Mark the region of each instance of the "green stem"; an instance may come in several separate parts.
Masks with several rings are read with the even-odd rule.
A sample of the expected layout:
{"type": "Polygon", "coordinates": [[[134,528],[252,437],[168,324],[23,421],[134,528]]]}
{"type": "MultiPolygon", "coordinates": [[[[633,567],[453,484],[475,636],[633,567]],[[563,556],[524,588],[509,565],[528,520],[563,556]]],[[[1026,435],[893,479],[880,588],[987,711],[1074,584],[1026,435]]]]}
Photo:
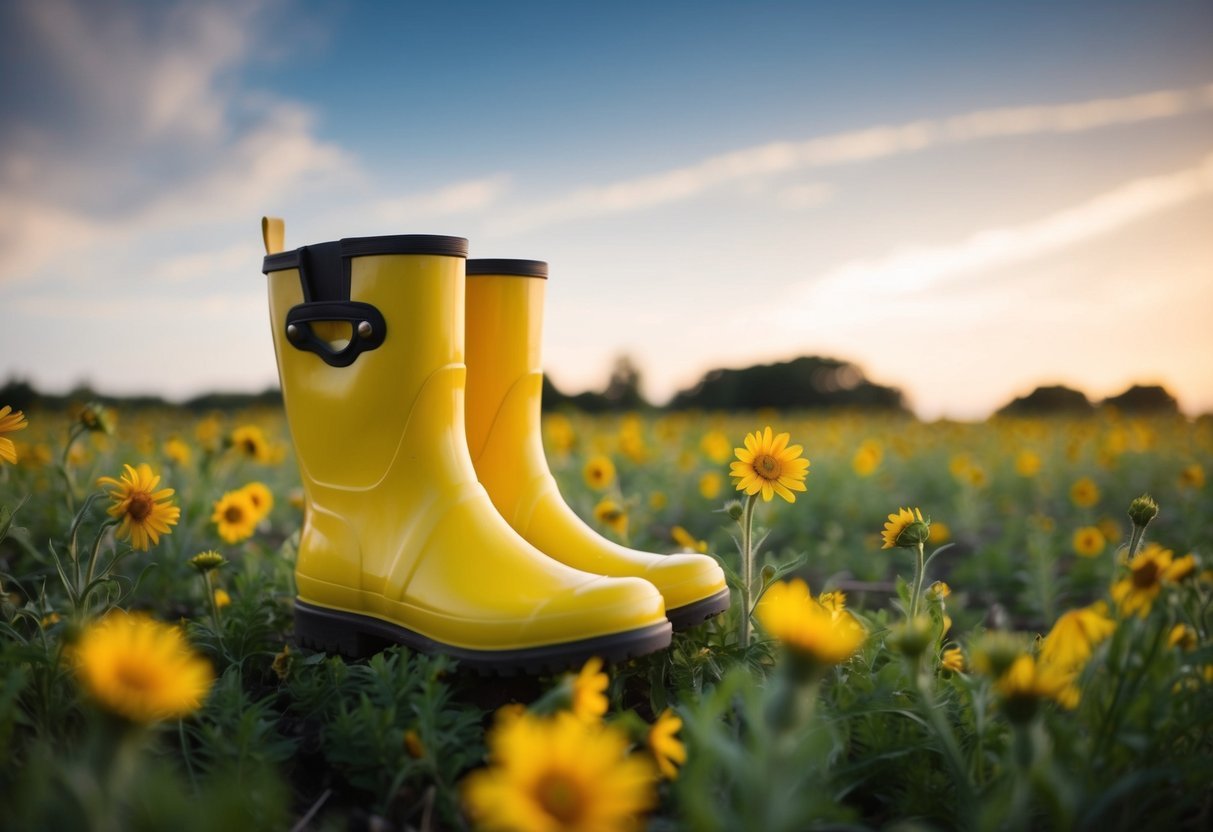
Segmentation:
{"type": "Polygon", "coordinates": [[[1136,555],[1144,538],[1145,527],[1134,525],[1132,530],[1131,537],[1128,549],[1127,559],[1130,560],[1136,555]]]}
{"type": "Polygon", "coordinates": [[[916,549],[916,558],[914,578],[912,590],[909,619],[913,620],[917,618],[922,590],[922,586],[925,576],[925,562],[924,546],[922,542],[918,542],[916,549]]]}
{"type": "Polygon", "coordinates": [[[753,571],[752,526],[754,509],[759,494],[751,494],[747,498],[740,521],[742,535],[741,560],[742,606],[740,628],[740,644],[742,648],[748,647],[751,639],[751,611],[753,595],[753,571]]]}

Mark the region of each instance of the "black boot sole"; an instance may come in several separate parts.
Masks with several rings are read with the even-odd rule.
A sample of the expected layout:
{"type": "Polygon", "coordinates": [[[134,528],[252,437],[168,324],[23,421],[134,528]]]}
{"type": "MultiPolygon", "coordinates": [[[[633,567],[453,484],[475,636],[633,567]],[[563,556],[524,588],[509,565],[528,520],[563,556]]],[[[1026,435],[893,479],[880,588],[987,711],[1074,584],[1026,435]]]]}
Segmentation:
{"type": "Polygon", "coordinates": [[[673,609],[667,609],[667,618],[675,631],[681,631],[701,625],[706,621],[726,611],[730,606],[730,590],[726,588],[711,596],[673,609]]]}
{"type": "Polygon", "coordinates": [[[538,647],[509,650],[478,650],[447,645],[405,628],[377,618],[318,606],[296,599],[294,603],[296,639],[302,647],[353,658],[367,657],[395,643],[421,653],[446,655],[459,661],[461,665],[486,675],[542,674],[558,672],[581,666],[587,659],[597,656],[609,664],[649,654],[670,646],[672,625],[667,621],[620,633],[538,647]]]}

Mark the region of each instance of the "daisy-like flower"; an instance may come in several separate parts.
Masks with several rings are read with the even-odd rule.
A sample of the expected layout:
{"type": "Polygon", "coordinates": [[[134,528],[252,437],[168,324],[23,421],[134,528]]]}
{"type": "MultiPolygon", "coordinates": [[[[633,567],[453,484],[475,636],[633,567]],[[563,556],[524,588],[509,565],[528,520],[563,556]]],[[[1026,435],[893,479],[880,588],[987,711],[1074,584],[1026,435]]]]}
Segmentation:
{"type": "Polygon", "coordinates": [[[682,550],[702,553],[706,553],[707,549],[707,542],[698,539],[682,526],[675,525],[671,530],[671,536],[675,543],[677,543],[682,550]]]}
{"type": "Polygon", "coordinates": [[[920,509],[900,508],[896,514],[889,514],[882,533],[883,544],[882,549],[888,549],[896,547],[907,548],[914,548],[926,542],[930,536],[930,520],[924,520],[920,509]]]}
{"type": "Polygon", "coordinates": [[[269,514],[273,507],[274,503],[273,495],[269,488],[263,483],[255,481],[245,485],[240,491],[247,496],[257,515],[258,522],[269,514]]]}
{"type": "Polygon", "coordinates": [[[163,451],[166,457],[171,461],[181,466],[188,466],[192,457],[192,452],[190,446],[178,437],[173,437],[164,442],[163,451]]]}
{"type": "Polygon", "coordinates": [[[610,528],[617,534],[621,535],[626,534],[628,527],[628,517],[626,511],[613,500],[609,498],[604,498],[594,507],[594,516],[597,521],[610,528]]]}
{"type": "Polygon", "coordinates": [[[602,672],[603,662],[601,658],[591,657],[577,674],[568,676],[568,683],[571,688],[571,711],[577,718],[587,722],[595,722],[601,720],[608,708],[608,701],[606,691],[609,685],[609,679],[606,673],[602,672]]]}
{"type": "Polygon", "coordinates": [[[840,589],[821,593],[817,599],[819,604],[824,608],[835,614],[841,613],[845,610],[846,600],[846,595],[840,589]]]}
{"type": "Polygon", "coordinates": [[[615,479],[616,469],[611,459],[603,455],[596,455],[588,460],[583,470],[583,477],[588,487],[596,491],[600,491],[609,487],[615,479]]]}
{"type": "Polygon", "coordinates": [[[702,437],[700,444],[700,448],[706,457],[715,464],[722,464],[727,460],[732,449],[731,443],[725,434],[719,430],[711,430],[702,437]]]}
{"type": "Polygon", "coordinates": [[[848,612],[828,609],[812,598],[807,584],[801,578],[786,582],[778,582],[771,585],[758,603],[755,614],[760,624],[768,634],[782,643],[791,651],[820,665],[833,665],[841,663],[856,653],[864,643],[867,634],[857,620],[848,612]]]}
{"type": "Polygon", "coordinates": [[[719,494],[723,486],[723,479],[720,474],[714,471],[709,471],[701,475],[698,484],[699,491],[702,497],[707,500],[714,500],[719,494]]]}
{"type": "Polygon", "coordinates": [[[771,426],[767,426],[762,432],[748,433],[745,438],[745,448],[735,448],[737,460],[731,463],[730,476],[737,480],[736,489],[750,495],[761,494],[763,500],[768,502],[777,494],[790,503],[796,502],[794,491],[806,491],[804,482],[811,461],[802,457],[803,449],[802,445],[789,445],[790,433],[773,434],[771,426]]]}
{"type": "Polygon", "coordinates": [[[1101,554],[1106,546],[1106,539],[1102,531],[1097,526],[1087,526],[1077,529],[1073,536],[1072,543],[1075,553],[1082,557],[1093,558],[1101,554]]]}
{"type": "Polygon", "coordinates": [[[258,522],[258,514],[248,495],[241,490],[226,492],[215,504],[211,519],[216,525],[220,537],[229,544],[234,544],[253,536],[258,522]]]}
{"type": "Polygon", "coordinates": [[[648,732],[646,741],[650,752],[662,776],[671,781],[677,778],[679,769],[687,760],[687,751],[685,745],[676,736],[682,726],[682,720],[668,707],[659,716],[648,732]]]}
{"type": "Polygon", "coordinates": [[[222,609],[231,604],[231,598],[229,593],[222,588],[217,588],[213,593],[213,600],[216,609],[222,609]]]}
{"type": "Polygon", "coordinates": [[[656,770],[647,755],[629,754],[629,739],[619,728],[599,723],[585,723],[565,711],[545,719],[525,712],[505,719],[499,719],[487,738],[491,766],[470,773],[461,784],[462,798],[475,828],[495,832],[557,832],[561,830],[635,830],[641,827],[644,814],[656,804],[656,770]]]}
{"type": "Polygon", "coordinates": [[[234,429],[230,438],[230,446],[246,457],[259,462],[269,462],[272,458],[272,451],[260,428],[254,425],[243,425],[234,429]]]}
{"type": "Polygon", "coordinates": [[[928,542],[934,545],[941,546],[949,542],[952,538],[952,533],[949,525],[942,521],[934,521],[930,527],[930,532],[928,542]]]}
{"type": "Polygon", "coordinates": [[[1195,575],[1198,564],[1196,557],[1193,553],[1189,553],[1172,561],[1163,574],[1163,580],[1170,582],[1181,582],[1195,575]]]}
{"type": "Polygon", "coordinates": [[[1187,651],[1195,649],[1198,644],[1198,636],[1195,630],[1191,626],[1181,623],[1176,623],[1168,635],[1168,647],[1177,648],[1187,651]]]}
{"type": "Polygon", "coordinates": [[[0,459],[11,464],[16,464],[18,460],[18,455],[16,447],[13,441],[1,434],[14,432],[28,427],[28,423],[22,411],[13,411],[10,406],[6,405],[0,408],[0,459]]]}
{"type": "Polygon", "coordinates": [[[1080,669],[1088,660],[1095,646],[1110,636],[1115,630],[1116,624],[1107,614],[1107,608],[1104,603],[1098,602],[1090,606],[1066,612],[1060,616],[1042,642],[1040,654],[1042,660],[1054,666],[1075,669],[1080,669]]]}
{"type": "Polygon", "coordinates": [[[193,651],[179,628],[158,622],[148,617],[116,610],[87,627],[71,653],[76,675],[89,695],[104,708],[133,722],[148,723],[178,718],[196,711],[209,691],[214,677],[210,664],[193,651]]]}
{"type": "Polygon", "coordinates": [[[956,673],[963,673],[967,669],[963,652],[960,647],[953,647],[944,650],[940,663],[941,668],[956,673]]]}
{"type": "Polygon", "coordinates": [[[852,458],[852,468],[859,477],[867,477],[873,474],[879,467],[883,459],[883,447],[879,442],[873,439],[867,439],[861,443],[852,458]]]}
{"type": "Polygon", "coordinates": [[[1035,477],[1039,472],[1042,466],[1041,458],[1034,451],[1028,450],[1021,450],[1016,456],[1014,465],[1016,473],[1019,477],[1030,478],[1035,477]]]}
{"type": "Polygon", "coordinates": [[[1100,499],[1100,490],[1093,480],[1088,477],[1083,477],[1072,485],[1070,491],[1070,497],[1075,506],[1082,508],[1093,507],[1100,499]]]}
{"type": "Polygon", "coordinates": [[[1040,700],[1051,700],[1071,711],[1080,701],[1080,691],[1074,684],[1075,672],[1041,660],[1034,659],[1031,655],[1024,654],[1017,657],[1011,665],[995,682],[994,687],[1002,699],[1004,708],[1011,719],[1018,721],[1027,721],[1034,713],[1040,700]]]}
{"type": "Polygon", "coordinates": [[[1155,598],[1161,590],[1161,585],[1167,571],[1172,564],[1173,552],[1163,548],[1155,543],[1150,543],[1129,562],[1129,575],[1115,583],[1109,592],[1123,615],[1135,615],[1144,618],[1148,614],[1155,598]]]}
{"type": "Polygon", "coordinates": [[[117,537],[124,539],[129,538],[132,549],[146,552],[150,545],[158,544],[160,535],[172,533],[170,527],[178,522],[180,515],[180,508],[169,503],[175,490],[169,488],[157,489],[160,479],[147,464],[141,463],[137,468],[127,464],[122,478],[100,477],[97,483],[110,489],[109,494],[112,504],[106,513],[122,521],[117,530],[117,537]]]}

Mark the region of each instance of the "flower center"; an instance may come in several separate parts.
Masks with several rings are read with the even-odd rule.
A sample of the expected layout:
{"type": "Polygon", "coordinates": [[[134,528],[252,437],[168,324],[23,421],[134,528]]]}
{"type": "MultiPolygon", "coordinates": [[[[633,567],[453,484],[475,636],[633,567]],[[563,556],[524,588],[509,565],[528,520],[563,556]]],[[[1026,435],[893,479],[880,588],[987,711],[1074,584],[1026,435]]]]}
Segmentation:
{"type": "Polygon", "coordinates": [[[756,473],[761,477],[765,479],[772,480],[777,479],[781,473],[781,466],[779,460],[768,454],[764,454],[754,458],[753,467],[756,473]]]}
{"type": "Polygon", "coordinates": [[[243,449],[246,454],[250,456],[256,456],[257,450],[257,445],[253,439],[245,439],[243,443],[243,449]]]}
{"type": "Polygon", "coordinates": [[[1134,587],[1140,589],[1146,589],[1152,587],[1157,583],[1160,572],[1158,564],[1154,560],[1149,560],[1133,570],[1132,575],[1132,582],[1134,587]]]}
{"type": "Polygon", "coordinates": [[[140,664],[129,662],[120,662],[114,669],[116,681],[126,690],[138,692],[148,691],[154,687],[156,681],[146,664],[140,664]]]}
{"type": "Polygon", "coordinates": [[[243,519],[243,511],[239,505],[230,505],[225,510],[223,516],[226,522],[233,524],[240,523],[243,519]]]}
{"type": "Polygon", "coordinates": [[[145,492],[137,492],[131,496],[127,509],[127,514],[134,522],[141,522],[147,518],[152,512],[154,508],[154,502],[149,494],[145,492]]]}
{"type": "Polygon", "coordinates": [[[583,798],[576,784],[558,774],[548,774],[536,785],[536,796],[542,808],[562,825],[571,825],[580,819],[584,812],[584,803],[583,798]]]}

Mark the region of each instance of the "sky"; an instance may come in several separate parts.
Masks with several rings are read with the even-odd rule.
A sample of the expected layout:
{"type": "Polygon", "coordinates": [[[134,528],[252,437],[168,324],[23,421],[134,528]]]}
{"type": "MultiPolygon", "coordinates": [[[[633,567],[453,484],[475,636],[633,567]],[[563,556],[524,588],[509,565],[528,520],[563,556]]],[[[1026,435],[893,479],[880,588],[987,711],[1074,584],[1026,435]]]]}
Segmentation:
{"type": "Polygon", "coordinates": [[[857,362],[871,380],[901,388],[920,417],[980,418],[1039,384],[1068,384],[1100,399],[1136,383],[1163,383],[1189,415],[1213,410],[1213,2],[787,2],[440,3],[271,0],[156,2],[18,0],[0,5],[0,375],[61,392],[85,382],[106,393],[156,393],[179,399],[210,389],[258,391],[276,383],[261,264],[260,216],[285,217],[288,248],[351,236],[429,232],[469,237],[471,256],[540,259],[550,263],[543,347],[546,373],[561,390],[602,389],[615,358],[627,353],[642,368],[645,394],[660,403],[710,370],[818,354],[857,362]]]}

